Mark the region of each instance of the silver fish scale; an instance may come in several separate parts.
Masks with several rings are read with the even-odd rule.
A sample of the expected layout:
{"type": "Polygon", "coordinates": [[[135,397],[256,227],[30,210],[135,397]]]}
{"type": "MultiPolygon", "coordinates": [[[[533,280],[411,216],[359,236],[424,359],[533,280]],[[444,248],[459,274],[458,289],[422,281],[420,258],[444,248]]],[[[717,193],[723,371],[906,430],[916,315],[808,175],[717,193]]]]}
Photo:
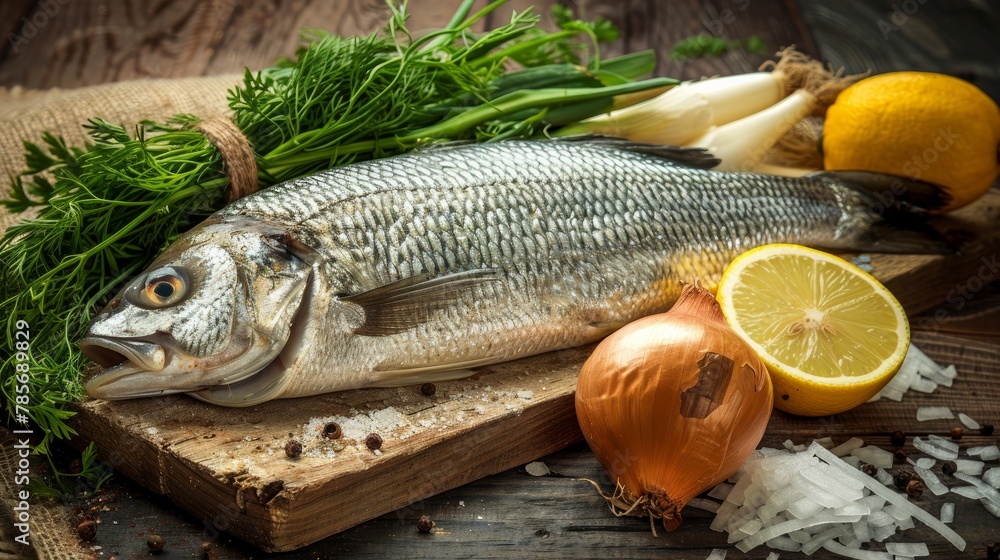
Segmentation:
{"type": "MultiPolygon", "coordinates": [[[[432,149],[406,156],[361,163],[273,187],[226,207],[222,215],[246,215],[283,227],[325,256],[324,273],[334,293],[354,294],[421,273],[440,275],[476,269],[496,269],[499,280],[470,288],[451,306],[439,311],[430,322],[387,337],[353,337],[347,349],[339,349],[339,361],[371,364],[381,371],[471,361],[485,357],[498,361],[592,341],[631,320],[667,308],[679,292],[679,281],[699,278],[713,284],[733,255],[758,244],[786,241],[835,247],[851,242],[835,235],[858,212],[838,205],[853,192],[826,181],[711,172],[676,165],[658,157],[623,149],[614,142],[508,142],[432,149]]],[[[367,384],[372,378],[345,382],[321,368],[298,375],[283,395],[308,394],[367,384]]],[[[329,343],[344,345],[344,338],[330,338],[329,343]]]]}

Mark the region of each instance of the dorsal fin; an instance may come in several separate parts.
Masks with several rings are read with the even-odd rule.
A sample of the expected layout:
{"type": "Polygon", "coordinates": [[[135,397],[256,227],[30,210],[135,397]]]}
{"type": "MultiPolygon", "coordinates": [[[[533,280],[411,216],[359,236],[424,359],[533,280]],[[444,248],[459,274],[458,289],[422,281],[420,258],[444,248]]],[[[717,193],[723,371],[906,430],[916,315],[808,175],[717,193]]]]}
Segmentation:
{"type": "Polygon", "coordinates": [[[624,138],[592,134],[561,137],[552,139],[557,142],[574,142],[604,145],[620,150],[644,154],[654,156],[676,164],[698,169],[710,169],[715,167],[722,161],[705,148],[689,147],[653,144],[638,142],[624,138]]]}

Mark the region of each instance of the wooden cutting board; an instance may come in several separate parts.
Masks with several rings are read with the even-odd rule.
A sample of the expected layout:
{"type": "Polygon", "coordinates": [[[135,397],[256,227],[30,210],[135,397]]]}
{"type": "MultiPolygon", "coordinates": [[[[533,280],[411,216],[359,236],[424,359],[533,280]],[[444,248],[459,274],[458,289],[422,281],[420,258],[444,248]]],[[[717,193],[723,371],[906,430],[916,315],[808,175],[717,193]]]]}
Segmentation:
{"type": "MultiPolygon", "coordinates": [[[[96,440],[103,461],[152,490],[161,493],[206,522],[206,532],[226,531],[268,551],[292,550],[424,498],[546,455],[580,439],[573,404],[576,376],[593,346],[556,352],[481,369],[472,378],[437,385],[435,395],[424,395],[419,387],[359,390],[299,399],[277,401],[243,409],[218,408],[181,396],[115,402],[88,401],[81,404],[73,421],[81,444],[96,440]],[[324,426],[334,420],[344,434],[337,441],[323,437],[324,426]],[[287,457],[284,446],[291,439],[304,445],[300,458],[287,457]],[[378,433],[384,443],[376,453],[364,441],[369,433],[378,433]]],[[[873,273],[893,291],[911,315],[932,309],[941,322],[960,309],[960,302],[1000,274],[996,264],[1000,241],[995,225],[1000,217],[1000,192],[994,190],[984,199],[954,216],[956,229],[975,232],[957,256],[872,256],[873,273]]]]}

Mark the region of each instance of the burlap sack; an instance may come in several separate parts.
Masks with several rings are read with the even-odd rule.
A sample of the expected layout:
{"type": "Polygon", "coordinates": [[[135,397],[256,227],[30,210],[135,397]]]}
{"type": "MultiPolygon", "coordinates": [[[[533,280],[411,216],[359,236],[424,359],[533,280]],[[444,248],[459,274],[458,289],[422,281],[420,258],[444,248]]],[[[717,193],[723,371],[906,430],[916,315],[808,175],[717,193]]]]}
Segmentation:
{"type": "MultiPolygon", "coordinates": [[[[41,501],[30,499],[27,513],[29,517],[28,547],[14,538],[23,535],[15,526],[15,509],[21,501],[15,497],[21,488],[15,484],[16,480],[14,474],[19,468],[20,455],[15,446],[19,437],[0,427],[0,478],[0,510],[8,515],[0,515],[0,558],[12,560],[88,560],[94,557],[91,547],[80,546],[72,528],[71,512],[68,507],[52,500],[41,501]]],[[[43,475],[45,459],[31,454],[28,458],[30,477],[35,478],[43,475]]]]}
{"type": "MultiPolygon", "coordinates": [[[[131,130],[140,120],[163,121],[176,113],[189,113],[207,119],[229,115],[226,91],[242,81],[242,75],[219,76],[164,80],[147,80],[123,82],[70,90],[28,91],[17,88],[0,89],[0,183],[6,191],[9,185],[8,178],[24,172],[23,140],[41,143],[42,133],[48,131],[64,137],[69,145],[82,146],[87,137],[82,124],[90,118],[98,117],[131,130]]],[[[94,549],[80,542],[72,526],[69,509],[58,501],[31,502],[31,549],[13,542],[11,511],[17,490],[10,475],[17,461],[10,434],[0,428],[0,532],[0,557],[13,559],[72,560],[95,557],[94,549]]],[[[0,234],[16,221],[31,216],[35,212],[13,215],[0,206],[0,234]]],[[[33,455],[33,466],[40,466],[45,460],[33,455]]]]}
{"type": "Polygon", "coordinates": [[[228,113],[227,90],[242,82],[242,75],[230,74],[220,76],[173,79],[157,79],[128,81],[68,90],[26,91],[15,88],[0,91],[0,177],[4,178],[19,174],[24,171],[23,140],[39,143],[43,132],[48,131],[63,136],[70,145],[82,145],[87,138],[83,125],[88,119],[98,117],[131,130],[139,120],[162,121],[177,113],[190,113],[205,119],[228,113]]]}

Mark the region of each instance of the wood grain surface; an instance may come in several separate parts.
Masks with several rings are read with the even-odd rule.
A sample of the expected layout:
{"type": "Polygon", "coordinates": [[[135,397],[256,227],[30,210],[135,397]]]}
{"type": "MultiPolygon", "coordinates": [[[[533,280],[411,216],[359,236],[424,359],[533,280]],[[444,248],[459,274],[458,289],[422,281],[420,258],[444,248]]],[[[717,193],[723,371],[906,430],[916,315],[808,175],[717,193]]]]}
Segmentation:
{"type": "MultiPolygon", "coordinates": [[[[228,531],[270,552],[296,549],[393,510],[556,451],[580,438],[573,406],[576,378],[591,347],[562,351],[483,368],[470,380],[441,384],[440,394],[425,398],[416,387],[354,391],[286,401],[274,401],[242,410],[211,407],[182,396],[121,401],[85,401],[72,421],[83,441],[94,441],[113,467],[204,519],[222,518],[231,521],[228,531]],[[321,438],[316,418],[340,418],[349,423],[388,412],[400,416],[380,434],[386,443],[380,455],[369,452],[361,435],[343,439],[343,449],[333,454],[335,443],[321,438]],[[282,453],[289,438],[305,444],[306,455],[291,461],[282,453]]],[[[890,288],[912,316],[945,299],[956,282],[975,277],[983,263],[1000,253],[1000,232],[983,232],[964,245],[960,254],[929,257],[883,255],[874,259],[876,276],[890,288]]],[[[798,419],[778,414],[766,433],[772,438],[889,434],[905,419],[896,402],[866,406],[832,419],[798,419]]],[[[955,221],[983,231],[1000,219],[1000,193],[995,192],[954,215],[955,221]]],[[[948,405],[980,418],[993,412],[995,399],[960,392],[948,405]]],[[[997,398],[992,380],[974,375],[975,386],[997,398]]],[[[971,370],[985,366],[976,360],[971,370]]]]}
{"type": "MultiPolygon", "coordinates": [[[[679,531],[652,536],[646,519],[613,517],[590,484],[578,480],[585,477],[610,488],[611,482],[585,444],[576,444],[542,458],[553,474],[541,477],[528,475],[522,461],[498,474],[423,499],[278,558],[523,558],[543,555],[547,558],[617,557],[703,560],[713,548],[728,548],[724,535],[708,530],[712,515],[689,506],[682,512],[685,520],[679,531]],[[420,534],[415,523],[424,514],[437,522],[431,534],[420,534]]],[[[955,412],[962,411],[984,423],[1000,424],[1000,412],[994,404],[1000,399],[1000,347],[937,333],[917,332],[914,342],[940,363],[954,363],[960,373],[954,385],[929,395],[909,392],[901,402],[883,401],[866,404],[845,414],[809,419],[774,411],[761,446],[780,447],[785,439],[804,444],[815,438],[831,436],[839,442],[855,436],[890,450],[889,435],[898,429],[919,437],[931,433],[946,436],[956,421],[915,422],[917,406],[948,404],[955,412]]],[[[165,537],[170,555],[197,556],[203,540],[219,548],[220,558],[245,559],[258,557],[258,550],[224,533],[240,534],[247,519],[227,517],[238,509],[231,500],[227,511],[211,516],[184,513],[168,500],[149,495],[145,489],[120,479],[101,502],[105,510],[97,544],[115,558],[139,558],[147,554],[145,539],[154,532],[165,537]]],[[[985,546],[997,538],[1000,525],[979,503],[952,494],[936,497],[927,492],[914,503],[936,515],[944,501],[957,503],[953,527],[970,543],[962,554],[921,523],[895,540],[927,542],[933,558],[985,558],[985,546]]],[[[424,479],[420,470],[408,470],[393,477],[399,484],[382,483],[381,491],[352,493],[358,500],[369,501],[402,491],[424,479]]],[[[337,499],[318,512],[311,522],[320,527],[340,525],[342,500],[337,499]]],[[[960,443],[963,447],[996,443],[998,438],[967,434],[960,443]]],[[[215,433],[224,428],[224,416],[216,416],[217,424],[204,430],[189,419],[187,429],[215,433]]],[[[761,559],[770,551],[761,548],[744,555],[731,549],[729,557],[761,559]]],[[[486,443],[469,448],[474,464],[479,454],[493,455],[486,443]]],[[[126,414],[123,421],[139,429],[150,422],[126,414]]],[[[169,415],[173,404],[148,411],[147,417],[169,415]]],[[[232,500],[233,493],[210,493],[201,499],[232,500]]],[[[839,558],[821,549],[810,558],[839,558]]],[[[905,448],[912,458],[922,457],[909,443],[905,448]]],[[[797,558],[801,555],[781,553],[782,558],[797,558]]],[[[286,408],[309,399],[286,402],[286,408]]],[[[524,447],[533,441],[526,432],[524,447]]],[[[481,376],[481,384],[495,373],[481,376]]]]}
{"type": "MultiPolygon", "coordinates": [[[[708,530],[709,514],[688,508],[683,529],[653,538],[644,520],[614,518],[582,477],[610,483],[585,445],[565,445],[579,438],[571,408],[572,387],[586,348],[489,368],[470,380],[442,384],[434,398],[411,389],[361,391],[274,403],[239,411],[210,408],[181,397],[118,403],[85,403],[76,422],[83,436],[99,439],[104,460],[154,492],[121,477],[88,505],[102,521],[94,557],[148,558],[145,537],[153,530],[167,538],[167,557],[197,557],[202,540],[216,544],[220,558],[243,559],[261,557],[255,545],[271,550],[295,548],[328,534],[337,534],[276,558],[375,557],[663,557],[702,560],[712,548],[726,546],[723,536],[708,530]],[[380,456],[351,440],[335,458],[317,455],[290,462],[281,448],[289,433],[302,438],[309,418],[364,413],[394,406],[413,424],[425,420],[440,430],[423,430],[404,439],[388,436],[380,456]],[[528,476],[522,463],[554,451],[543,459],[554,473],[545,477],[528,476]],[[417,534],[414,523],[424,513],[438,521],[432,535],[417,534]],[[496,399],[471,406],[465,394],[496,399]]],[[[341,34],[369,33],[383,23],[387,9],[381,0],[201,0],[92,2],[57,0],[6,0],[0,4],[0,87],[68,88],[137,78],[206,75],[261,68],[293,53],[301,27],[317,27],[341,34]]],[[[902,403],[879,401],[838,416],[807,420],[775,412],[763,444],[775,446],[785,439],[862,436],[886,448],[892,430],[946,434],[948,422],[915,423],[916,406],[945,403],[984,422],[997,423],[1000,373],[996,314],[978,318],[951,298],[972,283],[984,261],[997,256],[997,193],[976,208],[987,232],[980,247],[957,256],[908,259],[874,257],[875,269],[913,313],[928,311],[916,319],[914,340],[935,359],[959,366],[960,380],[930,396],[910,393],[902,403]],[[971,331],[972,339],[951,336],[955,331],[971,331]]],[[[853,43],[872,46],[861,60],[877,66],[880,56],[905,51],[907,68],[950,69],[953,57],[927,58],[917,23],[882,44],[845,32],[891,12],[891,2],[826,5],[822,0],[761,2],[754,0],[580,0],[570,3],[585,17],[606,16],[621,27],[622,38],[606,50],[609,55],[649,48],[658,52],[657,74],[687,79],[756,69],[765,58],[736,49],[719,58],[674,62],[667,55],[677,41],[702,32],[732,40],[758,35],[772,51],[788,45],[850,63],[853,43]],[[824,43],[815,45],[806,22],[820,26],[824,43]]],[[[979,504],[948,496],[959,503],[954,526],[971,544],[961,555],[920,525],[906,536],[929,541],[934,558],[983,558],[986,543],[1000,538],[1000,526],[979,504]]],[[[412,31],[441,26],[456,2],[410,0],[412,31]]],[[[924,28],[942,8],[990,24],[970,1],[920,8],[924,28]]],[[[989,77],[996,71],[949,43],[966,65],[989,77]]],[[[554,0],[513,0],[511,10],[536,5],[545,13],[554,0]]],[[[996,281],[995,275],[974,292],[976,307],[996,281]]],[[[943,499],[926,496],[919,504],[935,513],[943,499]]],[[[962,445],[996,442],[971,436],[962,445]]],[[[764,558],[768,551],[757,549],[745,557],[764,558]]],[[[833,558],[823,550],[812,558],[833,558]]],[[[961,44],[961,32],[948,35],[961,44]]],[[[495,26],[499,15],[483,23],[495,26]]]]}
{"type": "MultiPolygon", "coordinates": [[[[10,0],[0,5],[0,23],[9,39],[0,44],[0,85],[32,88],[73,87],[146,77],[157,78],[221,74],[266,67],[280,57],[294,54],[300,28],[312,27],[344,35],[372,32],[385,23],[388,10],[382,0],[321,1],[312,0],[257,2],[234,0],[199,0],[88,2],[10,0]]],[[[728,39],[743,39],[757,34],[771,50],[793,44],[808,53],[816,53],[792,0],[780,2],[665,0],[626,0],[619,2],[583,0],[572,4],[586,18],[603,16],[620,26],[622,38],[606,50],[609,55],[651,48],[661,54],[656,74],[688,79],[718,74],[755,70],[767,57],[735,49],[718,58],[710,57],[682,63],[666,57],[677,40],[705,32],[728,39]]],[[[447,20],[457,2],[411,0],[409,27],[415,33],[438,26],[447,20]]],[[[551,28],[549,9],[554,0],[515,0],[485,19],[482,25],[497,25],[514,10],[519,12],[533,5],[551,28]]]]}

